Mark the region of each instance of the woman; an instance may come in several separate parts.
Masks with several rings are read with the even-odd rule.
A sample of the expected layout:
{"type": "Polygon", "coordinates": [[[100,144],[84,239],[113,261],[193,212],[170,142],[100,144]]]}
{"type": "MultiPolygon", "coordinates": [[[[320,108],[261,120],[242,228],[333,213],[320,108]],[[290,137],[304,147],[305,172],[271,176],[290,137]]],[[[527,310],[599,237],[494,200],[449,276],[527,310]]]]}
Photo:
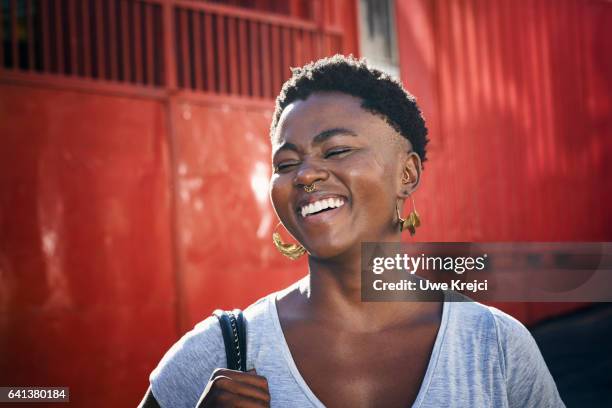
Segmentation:
{"type": "MultiPolygon", "coordinates": [[[[521,323],[496,309],[473,302],[360,302],[361,242],[400,242],[402,224],[400,209],[419,184],[426,155],[427,129],[414,99],[396,81],[361,61],[337,55],[294,70],[277,99],[271,130],[273,172],[270,185],[272,204],[282,224],[308,253],[308,275],[286,289],[264,297],[247,308],[247,374],[221,368],[225,366],[225,351],[218,321],[214,316],[203,320],[170,349],[150,376],[151,386],[145,399],[147,406],[182,407],[204,406],[341,407],[539,407],[564,406],[533,338],[521,323]]],[[[412,233],[418,224],[418,216],[414,213],[408,226],[412,233]]]]}

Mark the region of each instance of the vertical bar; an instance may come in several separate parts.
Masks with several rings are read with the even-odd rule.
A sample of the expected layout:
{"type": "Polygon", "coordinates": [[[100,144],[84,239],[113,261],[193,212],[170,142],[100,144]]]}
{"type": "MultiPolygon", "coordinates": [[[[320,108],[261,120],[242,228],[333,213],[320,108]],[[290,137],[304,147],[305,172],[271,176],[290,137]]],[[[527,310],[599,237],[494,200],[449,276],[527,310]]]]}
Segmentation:
{"type": "Polygon", "coordinates": [[[70,38],[70,59],[71,75],[78,75],[78,68],[77,57],[78,51],[77,42],[78,36],[76,32],[77,28],[76,19],[76,5],[74,0],[69,0],[68,5],[69,26],[70,38]]]}
{"type": "Polygon", "coordinates": [[[203,89],[203,80],[202,75],[203,71],[202,62],[202,30],[201,25],[202,13],[198,11],[194,11],[193,20],[194,49],[195,56],[194,60],[195,82],[195,87],[198,91],[203,89]]]}
{"type": "Polygon", "coordinates": [[[252,95],[255,97],[262,97],[260,75],[261,69],[259,57],[259,52],[260,48],[259,44],[259,25],[254,20],[248,21],[249,25],[250,50],[251,56],[250,67],[252,91],[252,95]]]}
{"type": "Polygon", "coordinates": [[[57,69],[57,74],[64,74],[64,54],[63,39],[62,34],[63,32],[62,27],[61,8],[61,4],[60,0],[55,0],[55,15],[56,37],[56,47],[57,69]]]}
{"type": "MultiPolygon", "coordinates": [[[[43,72],[50,72],[50,49],[49,40],[50,36],[49,23],[49,18],[48,1],[41,1],[41,17],[42,25],[43,53],[43,72]]],[[[0,57],[1,58],[3,57],[4,53],[2,52],[0,57]]],[[[2,45],[0,45],[0,49],[2,49],[2,45]]],[[[0,21],[2,21],[1,17],[0,21]]]]}
{"type": "Polygon", "coordinates": [[[145,11],[146,42],[147,58],[147,83],[152,86],[155,85],[154,73],[155,63],[154,57],[153,36],[154,35],[153,30],[154,23],[153,16],[153,4],[144,3],[145,11]]]}
{"type": "Polygon", "coordinates": [[[90,1],[86,0],[82,2],[82,13],[81,17],[83,30],[83,51],[84,73],[85,77],[91,77],[91,54],[92,46],[91,48],[90,28],[89,21],[90,23],[89,8],[89,2],[90,1]]]}
{"type": "Polygon", "coordinates": [[[229,55],[228,62],[229,60],[230,80],[230,93],[234,95],[239,94],[238,85],[238,74],[237,65],[238,59],[237,52],[236,29],[236,22],[234,17],[228,17],[228,35],[229,55]]]}
{"type": "Polygon", "coordinates": [[[272,96],[271,88],[270,67],[270,56],[269,49],[270,51],[269,38],[269,25],[264,23],[261,24],[260,48],[262,52],[262,58],[263,88],[263,93],[264,98],[271,98],[272,96]]]}
{"type": "Polygon", "coordinates": [[[225,26],[224,17],[220,15],[217,15],[217,39],[218,59],[217,63],[219,67],[219,93],[227,93],[226,73],[225,68],[226,66],[225,44],[226,46],[225,30],[225,26]]]}
{"type": "MultiPolygon", "coordinates": [[[[4,31],[3,20],[4,22],[3,13],[3,6],[1,2],[0,5],[0,69],[4,68],[4,44],[3,35],[4,31]]],[[[47,2],[42,2],[45,3],[47,2]]]]}
{"type": "Polygon", "coordinates": [[[293,44],[293,62],[294,66],[301,66],[303,61],[302,57],[303,51],[303,46],[302,42],[301,29],[297,28],[293,28],[295,29],[291,29],[291,44],[293,44]]]}
{"type": "Polygon", "coordinates": [[[280,40],[279,27],[276,25],[272,25],[271,29],[272,33],[272,48],[271,46],[272,55],[271,60],[273,65],[272,70],[272,95],[276,94],[280,90],[281,80],[282,51],[280,48],[280,40]]]}
{"type": "Polygon", "coordinates": [[[131,82],[131,61],[130,57],[131,53],[131,41],[129,19],[129,13],[127,0],[122,0],[120,5],[121,13],[122,40],[123,48],[122,47],[123,55],[123,68],[123,77],[125,82],[131,82]]]}
{"type": "Polygon", "coordinates": [[[307,63],[311,62],[314,57],[312,41],[312,33],[309,31],[304,30],[302,33],[303,43],[304,44],[303,49],[304,49],[303,54],[304,58],[303,63],[307,63]]]}
{"type": "Polygon", "coordinates": [[[18,47],[17,12],[17,0],[11,0],[10,7],[11,23],[11,27],[12,31],[11,38],[13,69],[19,69],[19,61],[20,59],[18,47]]]}
{"type": "Polygon", "coordinates": [[[189,48],[189,35],[191,34],[188,30],[188,17],[189,9],[179,9],[180,20],[182,56],[182,61],[178,62],[182,64],[183,74],[183,84],[184,88],[192,88],[193,86],[191,79],[190,54],[191,50],[189,48]]]}
{"type": "Polygon", "coordinates": [[[34,42],[33,17],[34,12],[33,7],[32,0],[27,0],[27,8],[26,12],[27,20],[27,39],[28,61],[28,67],[30,71],[33,71],[35,67],[34,54],[34,42]]]}
{"type": "Polygon", "coordinates": [[[208,13],[204,13],[204,25],[206,56],[205,55],[206,63],[206,77],[207,87],[206,89],[210,92],[214,92],[216,88],[215,87],[215,70],[214,51],[212,27],[212,16],[208,13]]]}
{"type": "Polygon", "coordinates": [[[116,0],[107,0],[108,4],[108,18],[110,34],[109,36],[110,46],[110,75],[112,80],[119,80],[118,73],[117,42],[117,29],[116,25],[117,23],[116,18],[117,14],[116,9],[116,0]]]}
{"type": "Polygon", "coordinates": [[[173,5],[169,2],[164,2],[162,5],[163,21],[162,19],[164,52],[164,62],[165,72],[164,83],[169,90],[174,90],[177,88],[176,67],[174,33],[173,5]]]}
{"type": "Polygon", "coordinates": [[[248,59],[248,51],[247,49],[248,45],[246,29],[246,21],[241,18],[238,23],[239,23],[239,35],[240,57],[239,68],[240,72],[241,84],[240,93],[243,95],[249,95],[249,79],[248,70],[250,65],[248,59]]]}
{"type": "Polygon", "coordinates": [[[106,79],[105,58],[104,52],[105,48],[104,40],[103,19],[102,0],[96,0],[95,7],[96,5],[95,16],[96,26],[97,48],[98,77],[100,79],[106,79]]]}
{"type": "Polygon", "coordinates": [[[284,83],[284,81],[289,78],[290,67],[292,66],[291,35],[292,28],[287,27],[283,29],[283,61],[284,61],[281,73],[281,79],[284,83]]]}
{"type": "Polygon", "coordinates": [[[141,16],[140,3],[138,2],[133,2],[132,7],[134,19],[133,23],[134,31],[134,57],[135,65],[136,83],[141,84],[143,83],[142,60],[141,16]]]}

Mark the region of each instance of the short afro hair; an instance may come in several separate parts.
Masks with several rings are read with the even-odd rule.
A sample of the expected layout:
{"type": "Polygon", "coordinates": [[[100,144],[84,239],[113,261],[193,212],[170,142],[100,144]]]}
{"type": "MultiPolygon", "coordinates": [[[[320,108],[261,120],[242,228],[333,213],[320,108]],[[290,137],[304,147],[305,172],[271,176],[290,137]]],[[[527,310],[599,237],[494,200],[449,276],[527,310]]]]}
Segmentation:
{"type": "Polygon", "coordinates": [[[325,58],[307,64],[300,68],[291,68],[292,77],[285,82],[276,100],[275,108],[269,133],[273,136],[283,110],[290,104],[298,99],[305,100],[313,93],[319,91],[336,91],[362,98],[362,108],[381,116],[400,134],[411,142],[413,149],[419,156],[422,162],[426,161],[427,129],[424,119],[414,96],[405,90],[400,82],[381,71],[368,65],[364,59],[357,59],[352,56],[337,55],[325,58]]]}

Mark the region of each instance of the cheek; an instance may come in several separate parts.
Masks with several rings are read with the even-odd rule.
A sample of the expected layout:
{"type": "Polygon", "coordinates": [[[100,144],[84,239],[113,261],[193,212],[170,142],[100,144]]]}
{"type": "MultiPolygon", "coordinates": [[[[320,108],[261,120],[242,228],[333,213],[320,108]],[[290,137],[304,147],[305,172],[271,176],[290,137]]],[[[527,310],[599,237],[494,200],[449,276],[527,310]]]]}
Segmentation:
{"type": "Polygon", "coordinates": [[[279,216],[284,213],[288,210],[289,196],[291,189],[291,184],[285,177],[277,175],[273,175],[270,181],[270,188],[269,192],[271,201],[274,209],[279,216]]]}
{"type": "Polygon", "coordinates": [[[360,161],[359,165],[351,166],[347,178],[351,183],[350,188],[353,193],[356,204],[360,207],[371,209],[381,209],[386,208],[388,199],[392,196],[392,169],[380,162],[372,158],[360,161]]]}

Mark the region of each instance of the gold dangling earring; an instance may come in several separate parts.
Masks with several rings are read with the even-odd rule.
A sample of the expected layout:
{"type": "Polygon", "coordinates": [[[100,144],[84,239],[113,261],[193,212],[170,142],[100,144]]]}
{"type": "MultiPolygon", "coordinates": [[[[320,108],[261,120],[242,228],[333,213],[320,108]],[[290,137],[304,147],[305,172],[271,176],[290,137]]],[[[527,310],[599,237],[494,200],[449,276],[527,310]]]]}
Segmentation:
{"type": "Polygon", "coordinates": [[[291,259],[291,260],[295,260],[302,256],[306,251],[306,250],[302,245],[298,244],[288,244],[283,242],[280,235],[276,230],[281,223],[280,221],[275,228],[275,231],[272,235],[273,242],[278,251],[283,255],[291,259]]]}
{"type": "Polygon", "coordinates": [[[396,210],[399,221],[400,227],[400,231],[407,229],[410,233],[411,236],[414,236],[416,232],[416,228],[421,225],[421,220],[415,206],[413,197],[410,196],[412,201],[413,209],[409,215],[407,219],[402,219],[400,215],[399,210],[396,202],[396,210]]]}

